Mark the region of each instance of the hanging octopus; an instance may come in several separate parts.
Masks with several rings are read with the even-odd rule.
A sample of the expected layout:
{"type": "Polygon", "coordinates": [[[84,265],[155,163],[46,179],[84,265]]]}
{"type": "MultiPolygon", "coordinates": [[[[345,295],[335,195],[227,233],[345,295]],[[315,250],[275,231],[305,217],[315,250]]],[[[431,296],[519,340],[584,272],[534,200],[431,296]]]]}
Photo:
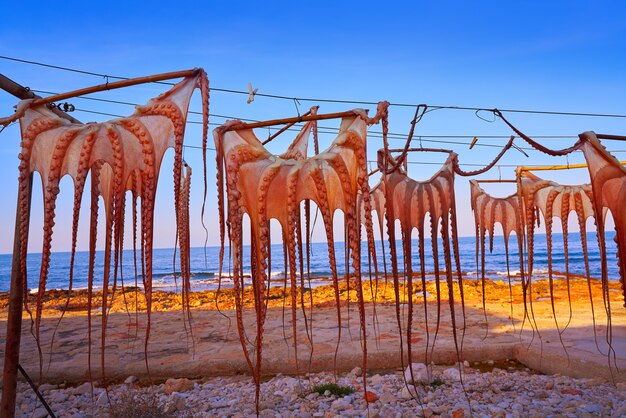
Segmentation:
{"type": "Polygon", "coordinates": [[[72,242],[68,298],[71,294],[81,201],[88,176],[91,173],[91,193],[88,283],[88,327],[89,373],[91,377],[91,329],[95,276],[94,272],[99,202],[102,197],[105,216],[104,274],[102,278],[101,331],[101,368],[104,381],[106,334],[111,283],[111,257],[114,265],[113,292],[117,285],[117,274],[123,248],[125,199],[128,191],[132,193],[134,244],[136,250],[137,222],[137,199],[140,198],[140,226],[141,268],[147,308],[147,321],[145,342],[146,366],[152,304],[152,261],[155,194],[163,155],[172,146],[175,152],[173,169],[176,222],[181,252],[181,268],[184,290],[189,284],[189,250],[188,195],[190,172],[183,169],[182,152],[187,113],[191,95],[196,88],[201,88],[203,108],[203,155],[206,160],[206,139],[208,119],[208,81],[204,70],[199,69],[186,72],[186,77],[167,92],[136,108],[134,115],[101,123],[75,124],[60,117],[44,105],[32,106],[30,100],[19,102],[17,114],[0,122],[5,125],[19,117],[22,137],[19,171],[18,205],[21,240],[19,260],[24,279],[24,308],[31,313],[26,275],[28,234],[29,230],[29,193],[34,171],[41,175],[44,206],[43,248],[38,290],[35,305],[34,332],[41,360],[40,333],[43,300],[49,271],[56,202],[61,179],[68,174],[74,181],[74,201],[72,225],[72,242]]]}
{"type": "Polygon", "coordinates": [[[557,319],[554,304],[553,260],[552,247],[553,241],[552,236],[553,218],[558,217],[561,221],[563,240],[565,268],[568,296],[570,303],[570,316],[568,322],[571,321],[571,305],[568,236],[568,219],[571,212],[576,212],[580,232],[580,236],[591,302],[592,304],[588,250],[586,235],[586,219],[594,216],[591,184],[577,185],[563,185],[542,179],[522,168],[518,168],[518,181],[519,195],[523,202],[527,239],[528,261],[528,277],[532,278],[533,269],[534,241],[535,224],[539,222],[538,213],[542,213],[545,223],[548,260],[548,274],[553,313],[557,328],[561,334],[557,319]]]}
{"type": "Polygon", "coordinates": [[[602,145],[594,132],[585,132],[579,136],[582,143],[581,148],[585,156],[591,178],[593,202],[602,266],[602,280],[604,284],[606,298],[608,298],[608,269],[606,255],[605,228],[605,214],[608,209],[611,213],[615,224],[617,251],[620,281],[624,298],[624,307],[626,307],[626,168],[612,155],[602,145]]]}
{"type": "MultiPolygon", "coordinates": [[[[411,134],[405,148],[393,150],[387,148],[378,152],[378,165],[383,177],[371,195],[372,205],[380,211],[383,207],[390,249],[390,254],[396,304],[396,317],[401,336],[400,349],[403,357],[402,329],[406,329],[408,362],[412,363],[412,344],[413,298],[414,294],[411,232],[417,228],[421,283],[426,331],[426,347],[425,360],[428,364],[439,331],[441,316],[441,277],[444,276],[446,281],[455,349],[460,360],[463,341],[459,341],[457,335],[454,288],[456,275],[456,284],[459,288],[463,318],[465,318],[464,294],[459,252],[454,185],[455,174],[470,176],[480,174],[490,169],[513,144],[513,138],[508,142],[497,157],[488,165],[482,169],[471,172],[464,171],[459,167],[457,154],[448,150],[425,148],[408,148],[411,134]],[[442,167],[427,181],[417,181],[408,177],[406,171],[406,156],[407,152],[441,152],[449,155],[442,167]],[[428,311],[426,286],[425,223],[427,213],[430,219],[430,232],[437,302],[437,322],[431,346],[428,324],[428,311]],[[400,223],[402,247],[404,263],[404,275],[406,280],[407,324],[403,326],[400,313],[400,285],[395,232],[395,223],[397,219],[400,223]],[[444,273],[440,269],[438,243],[443,243],[444,273]],[[402,152],[398,159],[392,156],[391,152],[402,152]],[[454,269],[451,263],[454,256],[454,269]]],[[[463,324],[463,335],[466,328],[463,324]]]]}
{"type": "Polygon", "coordinates": [[[546,147],[533,140],[518,129],[505,118],[499,110],[493,109],[494,114],[499,117],[518,135],[535,149],[552,156],[562,156],[567,155],[574,151],[581,150],[585,157],[590,175],[592,190],[592,202],[602,265],[602,276],[603,292],[610,317],[610,307],[608,283],[608,269],[606,257],[606,247],[604,218],[607,210],[612,213],[615,224],[619,277],[624,299],[623,307],[626,307],[626,189],[626,170],[616,158],[608,152],[598,139],[613,139],[624,140],[626,137],[611,135],[599,135],[591,131],[580,134],[577,142],[570,147],[560,150],[553,150],[546,147]]]}
{"type": "MultiPolygon", "coordinates": [[[[268,274],[269,239],[269,221],[276,218],[282,229],[291,293],[292,334],[297,370],[298,357],[296,311],[297,307],[297,274],[296,247],[302,255],[302,242],[300,220],[300,202],[313,201],[320,209],[326,233],[331,273],[337,301],[339,333],[341,329],[338,277],[334,247],[333,222],[336,209],[344,211],[344,225],[358,301],[363,351],[363,369],[366,368],[367,347],[365,337],[364,304],[361,283],[360,234],[360,208],[356,206],[359,193],[369,198],[369,187],[367,182],[366,143],[367,126],[382,119],[385,132],[388,102],[381,102],[376,117],[370,119],[362,109],[343,113],[338,136],[326,150],[306,159],[306,143],[303,138],[313,126],[308,122],[288,152],[280,156],[274,156],[265,148],[246,124],[238,121],[229,122],[214,131],[217,159],[218,210],[220,215],[220,266],[222,265],[226,223],[228,227],[230,246],[233,252],[232,267],[235,294],[237,326],[244,354],[256,387],[255,401],[258,409],[260,384],[263,330],[267,307],[265,303],[268,274]],[[251,230],[251,269],[256,321],[256,335],[253,359],[246,343],[241,292],[243,288],[242,264],[243,214],[249,215],[251,230]],[[224,191],[227,198],[227,208],[224,203],[224,191]],[[224,220],[225,208],[229,217],[224,220]]],[[[368,244],[373,245],[371,210],[367,207],[365,216],[369,217],[367,224],[368,244]]],[[[364,373],[364,391],[366,382],[364,373]]]]}
{"type": "Polygon", "coordinates": [[[523,250],[523,239],[524,227],[518,193],[505,197],[497,198],[490,195],[484,191],[476,180],[470,180],[471,206],[474,216],[476,232],[476,265],[478,270],[480,256],[480,274],[482,285],[482,293],[483,309],[486,317],[485,284],[485,247],[486,235],[489,235],[489,252],[493,252],[495,226],[498,222],[502,227],[505,252],[506,264],[512,310],[512,297],[511,274],[509,260],[509,241],[511,233],[515,231],[518,249],[518,257],[524,297],[526,296],[526,283],[524,271],[523,250]]]}

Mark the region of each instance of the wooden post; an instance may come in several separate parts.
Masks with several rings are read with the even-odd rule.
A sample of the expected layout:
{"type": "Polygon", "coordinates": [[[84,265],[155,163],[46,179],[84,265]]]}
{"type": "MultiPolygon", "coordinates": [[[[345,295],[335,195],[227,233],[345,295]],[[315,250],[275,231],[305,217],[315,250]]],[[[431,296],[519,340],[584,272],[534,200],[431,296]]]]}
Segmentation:
{"type": "MultiPolygon", "coordinates": [[[[14,240],[14,247],[12,261],[11,284],[9,298],[9,305],[4,362],[2,396],[0,403],[0,416],[6,418],[13,418],[15,414],[17,377],[19,358],[21,335],[24,287],[25,277],[26,272],[22,271],[20,260],[20,251],[22,240],[27,240],[28,232],[23,237],[20,231],[21,227],[21,203],[18,198],[16,213],[14,240]]],[[[33,175],[31,174],[28,181],[28,195],[26,209],[28,217],[30,215],[33,175]]]]}

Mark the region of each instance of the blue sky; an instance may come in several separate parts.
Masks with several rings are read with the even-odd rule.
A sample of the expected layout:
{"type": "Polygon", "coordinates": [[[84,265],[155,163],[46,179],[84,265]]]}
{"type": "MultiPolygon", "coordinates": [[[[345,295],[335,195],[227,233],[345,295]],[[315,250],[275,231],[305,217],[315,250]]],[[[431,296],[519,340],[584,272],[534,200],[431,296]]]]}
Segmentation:
{"type": "MultiPolygon", "coordinates": [[[[158,2],[128,4],[113,2],[65,2],[11,3],[12,20],[5,16],[0,27],[0,55],[15,57],[106,74],[132,77],[195,67],[205,67],[213,87],[245,90],[249,81],[262,92],[290,96],[451,105],[626,114],[626,37],[625,6],[618,2],[408,2],[404,4],[373,2],[318,2],[302,5],[292,2],[158,2]]],[[[0,253],[11,252],[17,183],[18,128],[13,125],[0,134],[0,187],[4,196],[0,211],[0,253]]],[[[620,119],[513,114],[509,118],[525,132],[536,135],[575,135],[586,130],[626,134],[626,119],[620,119]]],[[[480,135],[507,135],[511,133],[502,122],[486,123],[469,111],[441,110],[428,114],[415,131],[423,135],[478,135],[480,144],[498,144],[504,140],[480,139],[480,135]]],[[[34,89],[61,92],[104,82],[101,78],[0,60],[0,73],[34,89]]],[[[211,92],[211,113],[254,119],[276,118],[295,115],[294,102],[260,97],[248,106],[244,96],[211,92]]],[[[171,151],[164,162],[157,201],[156,247],[172,247],[174,228],[171,221],[171,151]]],[[[192,245],[201,245],[205,238],[199,226],[201,198],[200,153],[189,148],[184,156],[196,171],[192,188],[192,245]]],[[[68,250],[72,182],[67,178],[62,184],[53,250],[68,250]]],[[[427,143],[423,145],[456,149],[462,163],[487,163],[497,152],[496,148],[427,143]]],[[[456,188],[461,235],[473,234],[467,179],[458,178],[456,188]]],[[[146,85],[93,96],[142,103],[163,91],[162,86],[146,85]]],[[[209,188],[207,220],[210,226],[209,244],[217,245],[213,152],[209,152],[209,188]]],[[[565,158],[552,158],[533,152],[530,159],[513,150],[502,160],[503,164],[566,164],[565,158]]],[[[40,187],[34,191],[31,251],[40,251],[41,211],[40,187]]],[[[125,115],[133,112],[131,107],[75,99],[71,101],[78,108],[125,115]]],[[[390,131],[406,134],[414,108],[391,108],[390,131]]],[[[544,174],[563,183],[579,183],[589,180],[584,170],[544,174]]],[[[438,168],[434,165],[411,165],[410,175],[417,179],[427,178],[438,168]]],[[[0,114],[9,115],[17,100],[0,91],[0,114]]],[[[186,144],[199,145],[200,129],[188,126],[186,144]]],[[[322,103],[321,112],[345,110],[354,105],[322,103]]],[[[100,116],[78,111],[73,115],[84,122],[105,120],[100,116]]],[[[511,177],[514,171],[505,169],[484,174],[483,178],[511,177]]],[[[443,162],[442,156],[415,155],[413,161],[443,162]]],[[[368,144],[371,160],[382,143],[374,138],[368,144]]],[[[561,148],[574,140],[546,140],[547,145],[561,148]]],[[[290,139],[277,139],[271,149],[278,153],[290,139]]],[[[510,194],[510,186],[488,188],[496,194],[510,194]]],[[[83,222],[80,246],[86,247],[87,225],[83,222]]],[[[626,149],[626,144],[607,142],[609,150],[626,149]]],[[[582,154],[570,157],[569,163],[583,162],[582,154]]],[[[325,134],[321,145],[327,145],[333,138],[325,134]]],[[[225,119],[213,116],[211,123],[221,124],[225,119]]],[[[191,109],[200,110],[197,94],[191,109]]],[[[316,103],[302,102],[301,110],[316,103]]],[[[336,122],[328,121],[323,126],[336,126],[336,122]]]]}

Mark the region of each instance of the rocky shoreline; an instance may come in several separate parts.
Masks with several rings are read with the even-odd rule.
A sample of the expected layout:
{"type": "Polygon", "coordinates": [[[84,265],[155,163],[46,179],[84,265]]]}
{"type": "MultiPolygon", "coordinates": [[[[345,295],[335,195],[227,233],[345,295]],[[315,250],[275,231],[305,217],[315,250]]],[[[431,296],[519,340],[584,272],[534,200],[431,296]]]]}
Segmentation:
{"type": "MultiPolygon", "coordinates": [[[[511,361],[507,362],[464,363],[461,385],[459,367],[433,366],[429,378],[415,373],[417,396],[413,385],[405,383],[402,371],[368,372],[367,386],[372,402],[368,405],[363,398],[361,369],[357,368],[336,378],[329,372],[304,375],[299,378],[278,375],[262,383],[259,410],[260,417],[422,417],[559,417],[626,416],[626,383],[611,384],[604,379],[576,379],[564,376],[541,375],[511,361]],[[332,382],[355,389],[354,393],[343,397],[334,395],[328,391],[320,395],[312,390],[318,385],[332,382]]],[[[163,384],[143,386],[132,376],[125,383],[109,387],[108,395],[104,388],[92,387],[87,383],[76,387],[65,388],[52,385],[42,385],[42,392],[57,416],[79,418],[95,416],[210,417],[255,417],[254,386],[249,376],[231,376],[192,381],[187,379],[169,379],[163,384]]],[[[36,400],[35,393],[24,383],[19,383],[17,417],[45,418],[46,411],[36,400]]]]}

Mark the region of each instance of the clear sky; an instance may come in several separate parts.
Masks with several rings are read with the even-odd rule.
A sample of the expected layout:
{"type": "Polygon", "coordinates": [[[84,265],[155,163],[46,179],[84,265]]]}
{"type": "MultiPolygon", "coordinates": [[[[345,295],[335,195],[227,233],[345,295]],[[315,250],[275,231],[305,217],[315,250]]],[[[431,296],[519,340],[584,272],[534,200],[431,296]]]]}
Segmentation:
{"type": "MultiPolygon", "coordinates": [[[[262,92],[291,96],[430,104],[626,114],[626,7],[620,2],[583,1],[467,2],[192,2],[55,2],[13,2],[5,8],[0,29],[0,55],[14,57],[112,75],[131,77],[203,66],[213,87],[245,90],[249,81],[262,92]]],[[[3,195],[0,210],[0,253],[11,252],[16,199],[19,132],[15,124],[0,134],[0,189],[3,195]]],[[[626,135],[626,119],[511,114],[510,119],[530,135],[575,135],[586,130],[626,135]]],[[[478,135],[479,144],[501,144],[504,140],[479,138],[483,135],[508,135],[511,131],[500,121],[488,124],[469,111],[441,110],[428,114],[417,128],[417,135],[478,135]]],[[[60,92],[102,83],[102,78],[34,66],[0,59],[0,72],[31,89],[60,92]]],[[[210,113],[252,119],[276,118],[296,115],[294,102],[259,97],[249,106],[244,96],[212,91],[210,113]]],[[[173,246],[171,155],[170,151],[162,168],[157,201],[156,248],[173,246]]],[[[62,183],[53,250],[60,251],[69,249],[72,184],[68,178],[62,183]]],[[[184,156],[195,170],[192,192],[192,245],[202,245],[205,237],[199,226],[202,187],[199,151],[187,149],[184,156]]],[[[452,148],[460,154],[460,163],[486,163],[498,152],[497,148],[423,142],[424,146],[452,148]]],[[[163,91],[163,86],[153,84],[93,95],[102,98],[142,103],[163,91]]],[[[467,179],[458,178],[456,187],[461,236],[474,234],[467,179]]],[[[214,154],[209,152],[209,187],[207,220],[210,228],[209,245],[217,245],[214,154]]],[[[565,164],[565,158],[551,158],[532,151],[530,159],[515,151],[509,151],[502,164],[565,164]]],[[[31,251],[41,251],[41,187],[34,189],[31,251]]],[[[390,114],[390,131],[407,134],[414,109],[393,107],[390,114]]],[[[133,107],[73,99],[76,108],[126,115],[132,113],[133,107]]],[[[589,181],[586,170],[544,174],[565,184],[589,181]]],[[[410,176],[425,179],[438,169],[436,165],[411,165],[410,176]]],[[[0,115],[10,115],[17,100],[0,91],[0,115]]],[[[186,144],[200,145],[200,129],[192,124],[187,129],[186,144]]],[[[84,122],[106,120],[103,116],[77,111],[73,115],[84,122]]],[[[321,112],[347,110],[355,105],[322,103],[321,112]]],[[[512,168],[487,173],[481,178],[512,178],[512,168]]],[[[415,155],[411,161],[443,162],[442,156],[415,155]]],[[[371,160],[382,143],[373,137],[367,144],[371,160]]],[[[545,144],[559,148],[574,141],[545,139],[545,144]]],[[[512,193],[510,185],[487,189],[501,195],[512,193]]],[[[82,222],[80,247],[85,249],[88,226],[82,222]]],[[[278,153],[290,139],[288,135],[270,148],[278,153]]],[[[626,149],[626,143],[606,142],[610,150],[626,149]]],[[[201,110],[197,93],[192,102],[192,110],[201,110]]],[[[568,158],[570,163],[584,162],[581,154],[568,158]]],[[[209,122],[220,125],[225,119],[215,116],[209,122]]],[[[321,145],[327,145],[333,137],[325,134],[321,145]]],[[[322,126],[337,126],[335,121],[325,121],[322,126]]],[[[301,102],[303,110],[316,103],[301,102]]],[[[615,155],[625,160],[626,153],[615,155]]]]}

